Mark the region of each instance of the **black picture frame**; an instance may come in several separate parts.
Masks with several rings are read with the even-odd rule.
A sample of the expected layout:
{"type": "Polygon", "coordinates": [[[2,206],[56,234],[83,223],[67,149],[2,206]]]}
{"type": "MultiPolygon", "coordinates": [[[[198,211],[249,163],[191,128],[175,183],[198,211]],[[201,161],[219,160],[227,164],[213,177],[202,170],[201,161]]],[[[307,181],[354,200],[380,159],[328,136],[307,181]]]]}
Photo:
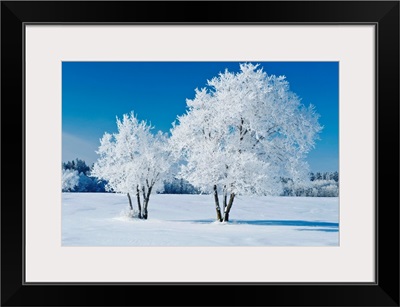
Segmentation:
{"type": "Polygon", "coordinates": [[[399,1],[212,1],[86,1],[1,1],[1,8],[1,306],[219,306],[399,306],[399,1]],[[290,283],[182,283],[164,284],[160,283],[134,284],[125,283],[69,284],[25,284],[24,279],[24,215],[25,162],[24,149],[25,136],[24,123],[24,24],[32,22],[39,23],[163,23],[185,24],[222,23],[227,24],[250,23],[269,24],[372,24],[376,26],[376,166],[376,283],[341,283],[290,283]]]}

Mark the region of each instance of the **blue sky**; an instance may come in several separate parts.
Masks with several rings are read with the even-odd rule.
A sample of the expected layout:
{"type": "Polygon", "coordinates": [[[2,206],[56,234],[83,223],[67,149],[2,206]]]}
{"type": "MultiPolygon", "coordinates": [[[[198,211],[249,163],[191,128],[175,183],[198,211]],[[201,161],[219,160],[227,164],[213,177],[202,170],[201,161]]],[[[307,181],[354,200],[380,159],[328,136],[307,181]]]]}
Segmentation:
{"type": "MultiPolygon", "coordinates": [[[[183,114],[186,109],[186,98],[194,98],[194,89],[204,87],[207,81],[226,69],[235,72],[239,70],[239,62],[62,62],[62,162],[69,161],[78,158],[84,160],[90,165],[97,159],[96,151],[100,143],[99,140],[105,132],[116,133],[116,117],[134,111],[140,120],[147,120],[158,130],[168,132],[177,116],[183,114]]],[[[305,105],[313,104],[320,115],[320,123],[324,128],[314,150],[307,157],[312,171],[338,171],[339,86],[338,82],[339,62],[252,62],[260,64],[268,74],[285,75],[292,91],[300,97],[305,105]]]]}

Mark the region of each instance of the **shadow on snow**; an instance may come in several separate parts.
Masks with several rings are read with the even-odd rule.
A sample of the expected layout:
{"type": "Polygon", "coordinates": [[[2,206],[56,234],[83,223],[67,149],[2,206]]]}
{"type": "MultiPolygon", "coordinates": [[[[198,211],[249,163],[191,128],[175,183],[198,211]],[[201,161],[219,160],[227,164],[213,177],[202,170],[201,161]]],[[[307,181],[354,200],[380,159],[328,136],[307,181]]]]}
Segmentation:
{"type": "Polygon", "coordinates": [[[337,228],[317,228],[313,229],[309,228],[310,229],[296,229],[299,231],[314,231],[331,232],[337,232],[340,230],[337,228]]]}
{"type": "MultiPolygon", "coordinates": [[[[296,220],[232,220],[228,223],[233,224],[251,225],[262,226],[277,226],[312,227],[318,227],[320,228],[308,229],[309,228],[303,229],[297,229],[300,231],[317,231],[334,232],[338,232],[339,223],[327,222],[312,221],[296,220]]],[[[184,222],[196,223],[205,224],[214,223],[217,221],[210,219],[205,219],[201,220],[189,220],[184,222]]]]}

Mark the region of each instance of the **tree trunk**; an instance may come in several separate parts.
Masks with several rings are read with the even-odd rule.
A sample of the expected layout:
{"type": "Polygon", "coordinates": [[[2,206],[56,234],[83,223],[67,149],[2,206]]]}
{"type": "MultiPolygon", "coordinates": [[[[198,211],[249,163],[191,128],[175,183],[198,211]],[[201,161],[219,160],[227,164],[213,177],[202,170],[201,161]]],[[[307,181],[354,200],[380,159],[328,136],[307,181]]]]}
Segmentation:
{"type": "Polygon", "coordinates": [[[133,211],[133,208],[131,198],[129,193],[127,193],[127,195],[129,202],[130,209],[133,211]]]}
{"type": "Polygon", "coordinates": [[[226,186],[224,186],[223,193],[223,206],[224,212],[225,212],[227,205],[227,191],[226,186]]]}
{"type": "Polygon", "coordinates": [[[143,211],[143,216],[142,214],[143,219],[147,219],[148,217],[148,206],[150,195],[152,190],[152,186],[151,185],[148,189],[147,196],[143,187],[143,191],[144,196],[143,211]]]}
{"type": "Polygon", "coordinates": [[[142,219],[147,219],[147,199],[146,195],[145,188],[146,187],[142,186],[143,203],[143,205],[142,219]]]}
{"type": "Polygon", "coordinates": [[[218,196],[217,187],[218,186],[214,185],[214,197],[216,209],[218,222],[219,221],[222,222],[221,210],[220,209],[218,196]]]}
{"type": "Polygon", "coordinates": [[[142,217],[142,212],[141,207],[140,196],[139,185],[137,185],[136,193],[138,208],[138,218],[141,219],[142,217]]]}
{"type": "Polygon", "coordinates": [[[236,194],[232,193],[231,192],[229,202],[226,208],[225,207],[224,218],[224,222],[228,222],[229,220],[229,215],[235,196],[235,195],[236,194]]]}
{"type": "Polygon", "coordinates": [[[146,220],[148,217],[148,212],[147,208],[148,204],[148,199],[146,198],[143,203],[143,211],[142,218],[146,220]]]}

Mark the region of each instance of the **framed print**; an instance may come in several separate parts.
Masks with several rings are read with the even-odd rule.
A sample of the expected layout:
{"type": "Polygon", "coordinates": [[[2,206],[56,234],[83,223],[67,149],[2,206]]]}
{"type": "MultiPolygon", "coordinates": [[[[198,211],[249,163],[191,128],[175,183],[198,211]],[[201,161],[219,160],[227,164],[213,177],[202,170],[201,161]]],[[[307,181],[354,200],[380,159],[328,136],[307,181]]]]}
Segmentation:
{"type": "Polygon", "coordinates": [[[1,304],[8,306],[236,305],[313,306],[399,306],[399,200],[398,196],[399,126],[399,1],[357,1],[159,2],[149,1],[33,2],[3,1],[1,5],[2,45],[2,107],[1,304]],[[151,295],[164,287],[168,295],[151,295]]]}

